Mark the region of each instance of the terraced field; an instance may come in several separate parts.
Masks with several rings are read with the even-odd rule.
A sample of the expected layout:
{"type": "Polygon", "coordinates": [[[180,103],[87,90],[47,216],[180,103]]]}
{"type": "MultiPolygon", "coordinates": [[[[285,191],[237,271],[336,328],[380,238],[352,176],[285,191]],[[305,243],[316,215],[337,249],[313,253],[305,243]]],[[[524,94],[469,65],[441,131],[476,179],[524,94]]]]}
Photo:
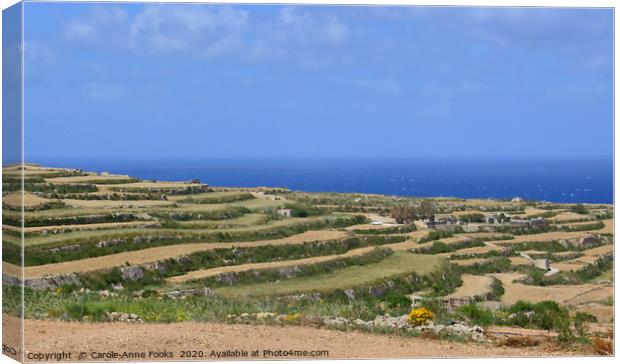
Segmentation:
{"type": "Polygon", "coordinates": [[[211,321],[226,322],[243,313],[283,316],[281,323],[323,322],[336,316],[350,322],[373,319],[377,315],[401,316],[410,312],[409,296],[421,292],[424,300],[439,300],[445,309],[436,312],[438,321],[463,318],[458,305],[477,305],[476,300],[494,299],[503,311],[521,300],[533,302],[552,300],[573,312],[589,312],[607,324],[610,320],[609,299],[613,294],[613,206],[587,204],[584,208],[540,202],[468,200],[453,198],[422,199],[363,194],[293,192],[286,189],[215,187],[196,181],[180,182],[145,181],[129,176],[27,165],[23,171],[13,166],[3,169],[3,267],[5,313],[16,313],[20,302],[10,300],[23,273],[28,297],[25,311],[31,325],[51,320],[84,321],[111,321],[109,314],[135,314],[141,322],[211,321]],[[393,212],[404,206],[431,214],[434,219],[452,219],[450,224],[433,225],[428,215],[402,220],[393,212]],[[485,219],[500,211],[521,222],[487,223],[485,219]],[[27,181],[23,201],[20,189],[22,171],[27,181]],[[550,270],[541,269],[540,261],[546,259],[550,270]],[[476,215],[479,222],[461,220],[476,215]],[[25,266],[20,268],[22,246],[25,266]],[[524,224],[524,218],[538,221],[524,224]]]}
{"type": "Polygon", "coordinates": [[[280,282],[271,282],[247,285],[239,285],[231,287],[222,287],[216,291],[225,296],[248,296],[287,295],[298,293],[320,292],[351,288],[377,283],[386,278],[399,276],[409,273],[425,274],[430,273],[440,267],[440,259],[436,257],[430,257],[413,254],[409,252],[399,252],[377,263],[360,266],[347,267],[334,273],[315,275],[317,276],[296,278],[280,282]]]}

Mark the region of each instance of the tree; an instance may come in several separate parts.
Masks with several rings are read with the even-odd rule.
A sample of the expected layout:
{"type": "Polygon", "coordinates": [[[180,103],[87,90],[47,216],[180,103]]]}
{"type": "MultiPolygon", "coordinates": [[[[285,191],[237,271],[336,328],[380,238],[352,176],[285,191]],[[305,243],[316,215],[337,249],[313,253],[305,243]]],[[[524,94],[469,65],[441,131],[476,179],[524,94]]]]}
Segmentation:
{"type": "Polygon", "coordinates": [[[432,203],[428,200],[422,200],[419,209],[418,214],[421,218],[428,219],[434,219],[434,209],[432,203]]]}
{"type": "Polygon", "coordinates": [[[571,211],[578,214],[588,214],[589,212],[586,207],[582,204],[577,204],[570,207],[570,211],[571,211]]]}
{"type": "Polygon", "coordinates": [[[396,220],[396,222],[401,224],[408,223],[412,221],[417,219],[418,217],[416,210],[413,206],[405,205],[400,205],[392,208],[391,212],[391,216],[396,220]]]}

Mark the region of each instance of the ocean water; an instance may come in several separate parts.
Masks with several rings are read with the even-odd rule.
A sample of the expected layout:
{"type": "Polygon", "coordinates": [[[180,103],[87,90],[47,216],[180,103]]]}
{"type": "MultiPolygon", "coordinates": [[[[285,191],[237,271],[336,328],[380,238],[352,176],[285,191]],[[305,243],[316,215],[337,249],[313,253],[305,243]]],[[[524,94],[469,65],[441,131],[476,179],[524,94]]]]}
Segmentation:
{"type": "Polygon", "coordinates": [[[291,189],[312,192],[352,192],[425,197],[499,198],[506,199],[517,197],[528,199],[568,203],[613,203],[613,159],[551,160],[364,160],[246,160],[149,161],[55,160],[35,161],[41,164],[62,167],[75,167],[87,170],[126,174],[140,178],[173,181],[182,181],[195,178],[214,186],[237,186],[242,187],[265,186],[287,187],[291,189]]]}

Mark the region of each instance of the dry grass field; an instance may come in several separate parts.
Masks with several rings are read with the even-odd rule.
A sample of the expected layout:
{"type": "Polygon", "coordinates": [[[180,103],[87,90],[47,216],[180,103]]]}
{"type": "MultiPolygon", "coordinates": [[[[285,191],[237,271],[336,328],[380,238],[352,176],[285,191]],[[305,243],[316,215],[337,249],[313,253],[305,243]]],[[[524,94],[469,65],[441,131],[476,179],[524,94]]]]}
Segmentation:
{"type": "Polygon", "coordinates": [[[487,294],[491,289],[491,285],[493,281],[491,277],[467,274],[462,275],[463,284],[459,287],[452,293],[445,297],[450,298],[473,297],[480,296],[487,294]]]}
{"type": "Polygon", "coordinates": [[[35,207],[50,201],[49,199],[42,198],[33,194],[29,193],[23,193],[23,201],[21,193],[9,193],[3,197],[3,203],[11,207],[16,208],[22,206],[22,201],[24,207],[35,207]]]}
{"type": "Polygon", "coordinates": [[[501,299],[502,303],[513,304],[520,300],[534,302],[538,302],[550,300],[565,304],[574,304],[586,302],[589,300],[602,300],[612,294],[607,286],[589,284],[577,285],[563,285],[547,286],[543,287],[539,286],[532,286],[514,282],[514,281],[526,277],[522,274],[516,273],[498,273],[489,275],[500,280],[504,286],[505,292],[501,299]]]}

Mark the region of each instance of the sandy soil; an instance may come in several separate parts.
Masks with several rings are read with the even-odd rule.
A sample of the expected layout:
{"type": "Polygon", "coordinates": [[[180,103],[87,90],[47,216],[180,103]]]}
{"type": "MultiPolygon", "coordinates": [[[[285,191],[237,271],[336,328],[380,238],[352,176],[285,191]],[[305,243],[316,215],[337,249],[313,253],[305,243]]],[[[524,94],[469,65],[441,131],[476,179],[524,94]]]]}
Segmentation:
{"type": "Polygon", "coordinates": [[[603,221],[605,225],[605,226],[603,229],[595,231],[598,233],[613,234],[614,232],[614,224],[613,219],[608,219],[603,221]]]}
{"type": "Polygon", "coordinates": [[[588,303],[596,302],[600,302],[605,300],[610,297],[614,297],[614,290],[612,285],[606,284],[600,285],[586,285],[588,289],[584,291],[565,301],[566,304],[576,305],[580,305],[588,303]]]}
{"type": "Polygon", "coordinates": [[[524,216],[525,218],[529,218],[531,216],[538,215],[547,212],[547,210],[537,208],[527,207],[524,210],[524,216]]]}
{"type": "MultiPolygon", "coordinates": [[[[519,256],[514,256],[516,257],[510,257],[509,259],[512,265],[531,265],[532,263],[528,260],[523,257],[519,256]]],[[[561,269],[554,264],[553,267],[556,268],[561,269]]]]}
{"type": "Polygon", "coordinates": [[[526,300],[534,303],[546,300],[553,300],[561,304],[579,304],[603,300],[607,297],[613,295],[613,287],[611,286],[589,284],[577,285],[564,285],[540,286],[526,285],[519,283],[513,283],[514,280],[525,277],[525,275],[517,273],[495,273],[490,275],[500,280],[505,288],[505,292],[501,299],[502,303],[508,304],[512,304],[520,300],[526,300]]]}
{"type": "MultiPolygon", "coordinates": [[[[53,200],[46,199],[30,193],[23,193],[24,197],[23,202],[24,206],[29,207],[33,207],[41,205],[41,204],[53,200]]],[[[22,203],[21,193],[11,193],[2,197],[3,202],[9,206],[14,207],[21,207],[22,203]]]]}
{"type": "Polygon", "coordinates": [[[574,220],[582,219],[588,216],[581,215],[573,212],[565,211],[565,212],[558,213],[560,214],[547,219],[556,222],[558,222],[574,220]]]}
{"type": "Polygon", "coordinates": [[[613,245],[604,245],[592,249],[581,251],[585,254],[578,258],[557,263],[553,263],[553,267],[565,271],[574,271],[582,269],[586,265],[593,263],[600,257],[607,254],[613,253],[613,245]]]}
{"type": "Polygon", "coordinates": [[[589,313],[597,317],[598,321],[603,324],[606,323],[612,323],[614,314],[614,306],[605,305],[598,303],[589,303],[579,306],[576,310],[589,313]]]}
{"type": "MultiPolygon", "coordinates": [[[[248,351],[259,350],[260,355],[254,359],[304,359],[299,357],[264,356],[262,350],[303,350],[310,351],[325,350],[329,353],[321,358],[327,359],[346,358],[411,358],[434,357],[504,357],[527,356],[563,356],[581,354],[573,351],[561,351],[554,347],[522,348],[498,347],[488,343],[483,344],[463,343],[417,338],[411,338],[365,333],[355,331],[347,332],[307,327],[247,325],[234,325],[211,323],[140,324],[111,323],[94,324],[25,320],[26,352],[33,353],[70,352],[74,361],[84,351],[87,360],[106,360],[91,358],[91,352],[105,353],[111,351],[119,353],[127,352],[145,352],[147,356],[144,360],[157,360],[148,357],[149,352],[170,352],[175,356],[167,360],[182,360],[181,351],[202,351],[206,356],[201,360],[218,360],[210,356],[212,351],[243,350],[248,351]]],[[[4,315],[3,325],[17,325],[16,318],[4,315]]],[[[7,337],[6,344],[15,346],[14,338],[7,337]]],[[[229,357],[220,359],[236,360],[252,358],[229,357]]]]}
{"type": "Polygon", "coordinates": [[[9,263],[3,261],[2,264],[2,273],[10,275],[14,277],[21,277],[21,270],[20,266],[9,263]]]}
{"type": "Polygon", "coordinates": [[[446,296],[446,298],[472,297],[485,294],[489,292],[491,285],[493,281],[491,277],[467,274],[462,275],[463,284],[457,288],[454,292],[446,296]]]}
{"type": "Polygon", "coordinates": [[[121,266],[128,262],[132,265],[137,265],[151,263],[162,260],[190,254],[195,252],[222,248],[243,247],[253,247],[267,245],[303,244],[305,242],[339,239],[347,236],[346,232],[327,230],[309,231],[282,239],[245,242],[221,243],[191,243],[157,247],[79,260],[35,266],[25,268],[25,278],[32,278],[42,277],[47,274],[52,275],[57,275],[75,272],[85,272],[121,266]]]}

